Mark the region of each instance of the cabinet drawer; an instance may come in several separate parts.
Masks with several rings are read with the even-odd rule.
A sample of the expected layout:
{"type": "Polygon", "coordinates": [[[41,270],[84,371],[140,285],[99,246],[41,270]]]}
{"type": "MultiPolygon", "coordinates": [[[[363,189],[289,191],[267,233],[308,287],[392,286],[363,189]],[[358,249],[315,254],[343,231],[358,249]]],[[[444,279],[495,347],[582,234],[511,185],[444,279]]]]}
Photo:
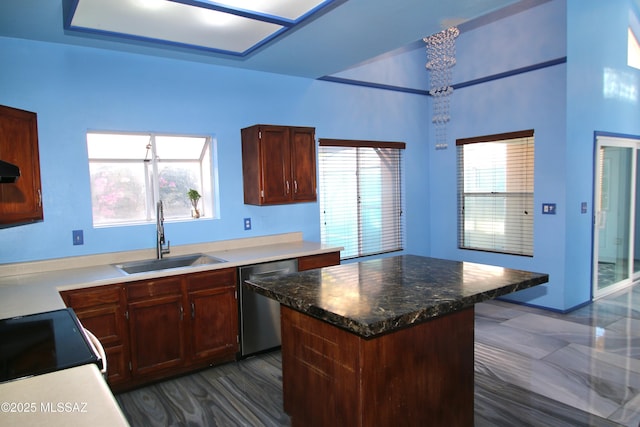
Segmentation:
{"type": "Polygon", "coordinates": [[[227,287],[231,286],[235,287],[237,282],[236,269],[234,268],[227,268],[223,269],[197,273],[189,274],[187,277],[187,291],[194,291],[219,287],[227,287]]]}
{"type": "Polygon", "coordinates": [[[125,285],[128,301],[152,297],[168,295],[180,295],[182,291],[181,288],[182,280],[180,276],[172,277],[162,278],[145,281],[135,282],[125,285]]]}
{"type": "Polygon", "coordinates": [[[340,265],[340,252],[332,252],[323,254],[307,256],[298,258],[298,271],[303,271],[318,268],[336,265],[340,265]]]}
{"type": "Polygon", "coordinates": [[[61,292],[63,299],[67,305],[75,310],[102,305],[118,304],[120,301],[120,286],[101,286],[99,287],[65,291],[61,292]]]}

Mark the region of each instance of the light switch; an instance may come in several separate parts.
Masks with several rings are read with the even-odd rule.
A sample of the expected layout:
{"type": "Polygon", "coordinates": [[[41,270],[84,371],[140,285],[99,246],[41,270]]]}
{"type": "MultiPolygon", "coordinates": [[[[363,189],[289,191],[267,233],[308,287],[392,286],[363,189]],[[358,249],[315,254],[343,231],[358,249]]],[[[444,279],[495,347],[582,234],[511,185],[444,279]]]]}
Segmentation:
{"type": "Polygon", "coordinates": [[[74,230],[72,231],[73,241],[73,245],[83,245],[83,230],[74,230]]]}
{"type": "Polygon", "coordinates": [[[555,215],[556,213],[556,204],[554,203],[543,203],[542,206],[542,213],[545,214],[550,214],[555,215]]]}

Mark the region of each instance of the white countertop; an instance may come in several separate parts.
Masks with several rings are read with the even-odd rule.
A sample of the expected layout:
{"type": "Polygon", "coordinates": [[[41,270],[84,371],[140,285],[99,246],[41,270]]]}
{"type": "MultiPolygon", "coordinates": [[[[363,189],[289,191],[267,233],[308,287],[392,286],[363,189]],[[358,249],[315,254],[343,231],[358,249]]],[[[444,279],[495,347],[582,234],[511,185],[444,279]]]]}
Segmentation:
{"type": "Polygon", "coordinates": [[[129,425],[96,365],[90,364],[10,382],[0,385],[0,424],[8,426],[45,426],[49,427],[88,426],[103,426],[116,427],[129,425]]]}
{"type": "MultiPolygon", "coordinates": [[[[168,257],[201,252],[227,261],[222,263],[128,275],[110,264],[155,258],[155,249],[53,260],[25,263],[0,265],[0,319],[54,310],[66,307],[58,292],[62,290],[89,287],[217,269],[226,268],[338,251],[342,248],[302,241],[302,233],[289,233],[278,235],[209,243],[172,248],[168,257]]],[[[94,364],[79,367],[11,382],[0,384],[0,404],[29,403],[34,412],[26,414],[22,406],[20,413],[1,411],[0,424],[28,426],[86,425],[115,427],[121,425],[128,425],[107,385],[94,364]],[[75,412],[74,403],[84,403],[86,412],[75,412]],[[61,401],[63,405],[61,411],[55,411],[61,401]]]]}
{"type": "Polygon", "coordinates": [[[155,250],[128,252],[27,263],[6,265],[0,265],[0,319],[59,309],[65,306],[59,294],[61,290],[89,287],[169,276],[201,271],[233,267],[337,251],[341,249],[314,242],[303,241],[301,233],[290,233],[279,235],[219,242],[209,244],[191,245],[173,248],[167,257],[196,253],[202,253],[226,260],[220,263],[134,274],[127,274],[110,264],[155,258],[155,250]]]}

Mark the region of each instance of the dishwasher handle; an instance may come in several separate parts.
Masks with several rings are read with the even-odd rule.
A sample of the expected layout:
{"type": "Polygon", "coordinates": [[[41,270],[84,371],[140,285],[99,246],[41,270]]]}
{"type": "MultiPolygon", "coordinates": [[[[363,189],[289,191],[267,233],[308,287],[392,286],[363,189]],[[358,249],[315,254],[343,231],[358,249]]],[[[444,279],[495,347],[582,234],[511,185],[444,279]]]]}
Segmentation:
{"type": "Polygon", "coordinates": [[[248,277],[249,280],[263,278],[279,276],[291,273],[296,271],[290,268],[284,268],[278,269],[268,271],[260,272],[251,272],[248,277]]]}

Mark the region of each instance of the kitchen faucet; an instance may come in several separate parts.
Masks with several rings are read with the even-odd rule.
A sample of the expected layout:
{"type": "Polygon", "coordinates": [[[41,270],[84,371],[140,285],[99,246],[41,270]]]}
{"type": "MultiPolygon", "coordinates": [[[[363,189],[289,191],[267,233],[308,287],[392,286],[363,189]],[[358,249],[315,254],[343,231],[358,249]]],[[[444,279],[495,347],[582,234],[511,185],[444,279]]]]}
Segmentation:
{"type": "Polygon", "coordinates": [[[166,248],[163,247],[165,243],[164,225],[163,204],[162,200],[157,202],[156,218],[157,222],[157,259],[162,259],[163,255],[170,253],[170,241],[167,241],[167,245],[166,248]]]}

